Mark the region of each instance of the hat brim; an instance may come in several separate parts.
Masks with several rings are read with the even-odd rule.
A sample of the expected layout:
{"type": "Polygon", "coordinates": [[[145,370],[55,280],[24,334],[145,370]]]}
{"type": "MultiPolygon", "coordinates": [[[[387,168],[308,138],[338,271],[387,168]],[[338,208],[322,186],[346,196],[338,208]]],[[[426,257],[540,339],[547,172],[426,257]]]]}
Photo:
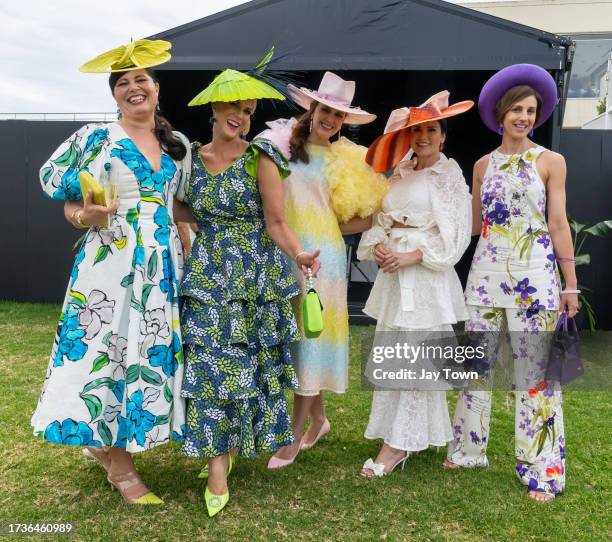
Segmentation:
{"type": "Polygon", "coordinates": [[[468,100],[453,104],[444,110],[441,114],[428,118],[410,122],[401,127],[380,136],[369,146],[366,156],[366,162],[371,165],[374,170],[380,173],[385,172],[395,167],[403,158],[407,153],[411,145],[409,129],[413,126],[441,120],[461,114],[471,109],[474,105],[474,101],[468,100]]]}
{"type": "Polygon", "coordinates": [[[278,91],[270,85],[245,73],[231,69],[227,69],[217,75],[211,83],[188,103],[188,107],[203,105],[210,103],[221,102],[232,102],[245,100],[268,99],[272,99],[285,100],[285,97],[278,91]]]}
{"type": "Polygon", "coordinates": [[[542,105],[538,120],[535,124],[534,128],[541,126],[552,114],[558,102],[557,86],[553,78],[545,69],[533,64],[516,64],[507,67],[494,74],[484,85],[479,96],[478,107],[481,118],[485,125],[494,132],[498,132],[499,124],[496,118],[495,110],[498,103],[511,88],[521,85],[528,85],[538,92],[542,99],[542,105]]]}
{"type": "Polygon", "coordinates": [[[359,125],[371,123],[377,118],[377,115],[368,112],[356,107],[348,106],[318,96],[315,92],[305,88],[299,88],[289,83],[287,88],[290,96],[293,101],[305,110],[309,109],[313,101],[324,104],[332,108],[346,113],[346,116],[342,124],[348,124],[359,125]]]}
{"type": "Polygon", "coordinates": [[[125,72],[150,68],[167,62],[171,59],[171,55],[169,51],[172,46],[170,42],[163,40],[138,40],[131,44],[133,47],[127,59],[122,58],[126,52],[126,46],[122,46],[112,49],[101,54],[80,66],[79,71],[86,73],[108,73],[125,72]]]}

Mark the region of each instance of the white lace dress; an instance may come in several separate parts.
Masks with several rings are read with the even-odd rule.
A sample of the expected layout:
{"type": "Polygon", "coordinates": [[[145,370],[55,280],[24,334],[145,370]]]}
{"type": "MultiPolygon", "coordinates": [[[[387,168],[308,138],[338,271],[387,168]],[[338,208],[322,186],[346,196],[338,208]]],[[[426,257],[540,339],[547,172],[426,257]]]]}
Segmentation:
{"type": "MultiPolygon", "coordinates": [[[[460,168],[456,162],[441,155],[440,160],[431,167],[420,170],[413,169],[408,161],[399,164],[390,190],[384,199],[382,209],[374,219],[373,227],[363,235],[357,253],[360,260],[373,259],[373,249],[379,243],[385,243],[390,250],[404,252],[420,249],[424,255],[421,263],[392,273],[379,272],[363,312],[377,320],[376,332],[405,331],[407,343],[415,343],[415,332],[426,334],[433,331],[452,332],[452,324],[468,319],[461,285],[454,268],[469,244],[471,231],[471,198],[460,168]],[[411,227],[393,228],[393,222],[398,222],[411,227]]],[[[433,446],[443,446],[453,438],[445,391],[393,391],[374,391],[369,422],[364,435],[369,439],[380,439],[393,448],[414,452],[433,446]]]]}

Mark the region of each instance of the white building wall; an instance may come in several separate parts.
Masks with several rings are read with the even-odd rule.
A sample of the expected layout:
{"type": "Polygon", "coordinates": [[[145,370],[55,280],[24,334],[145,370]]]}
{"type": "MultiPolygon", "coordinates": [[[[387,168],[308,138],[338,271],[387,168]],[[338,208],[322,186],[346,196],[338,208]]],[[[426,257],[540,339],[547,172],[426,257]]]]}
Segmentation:
{"type": "MultiPolygon", "coordinates": [[[[485,2],[466,0],[453,2],[468,8],[559,35],[612,33],[612,0],[501,0],[485,2]]],[[[581,127],[598,116],[597,107],[599,99],[593,98],[567,98],[563,127],[581,127]]]]}
{"type": "Polygon", "coordinates": [[[455,2],[466,7],[532,27],[560,35],[582,33],[612,32],[612,0],[504,0],[485,2],[473,2],[468,0],[455,2]]]}

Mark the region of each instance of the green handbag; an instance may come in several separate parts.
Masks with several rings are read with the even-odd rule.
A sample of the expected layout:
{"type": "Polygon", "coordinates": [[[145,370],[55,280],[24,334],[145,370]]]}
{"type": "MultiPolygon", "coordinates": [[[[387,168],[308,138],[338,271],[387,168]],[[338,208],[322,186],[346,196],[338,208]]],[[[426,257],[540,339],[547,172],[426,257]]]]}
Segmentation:
{"type": "Polygon", "coordinates": [[[318,294],[313,286],[313,279],[311,270],[309,267],[306,285],[306,295],[302,307],[304,331],[306,338],[317,338],[323,330],[323,315],[322,313],[323,307],[318,294]]]}

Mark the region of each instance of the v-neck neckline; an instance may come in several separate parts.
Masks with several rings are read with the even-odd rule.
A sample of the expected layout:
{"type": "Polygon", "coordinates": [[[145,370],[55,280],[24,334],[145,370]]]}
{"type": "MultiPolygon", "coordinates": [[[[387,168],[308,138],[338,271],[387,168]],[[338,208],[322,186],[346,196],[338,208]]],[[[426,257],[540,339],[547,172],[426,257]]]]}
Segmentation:
{"type": "Polygon", "coordinates": [[[209,174],[214,177],[221,175],[227,172],[241,160],[249,149],[250,145],[245,148],[244,152],[233,161],[225,168],[218,172],[214,173],[207,167],[203,159],[200,151],[203,149],[204,145],[201,145],[197,148],[197,152],[200,163],[204,170],[209,174]]]}
{"type": "Polygon", "coordinates": [[[160,164],[158,169],[156,170],[153,168],[149,160],[146,156],[141,150],[123,127],[117,122],[113,123],[120,129],[131,142],[134,147],[145,161],[148,167],[152,172],[153,174],[157,174],[161,172],[163,168],[163,161],[164,153],[163,149],[160,144],[160,158],[159,162],[160,164]]]}

